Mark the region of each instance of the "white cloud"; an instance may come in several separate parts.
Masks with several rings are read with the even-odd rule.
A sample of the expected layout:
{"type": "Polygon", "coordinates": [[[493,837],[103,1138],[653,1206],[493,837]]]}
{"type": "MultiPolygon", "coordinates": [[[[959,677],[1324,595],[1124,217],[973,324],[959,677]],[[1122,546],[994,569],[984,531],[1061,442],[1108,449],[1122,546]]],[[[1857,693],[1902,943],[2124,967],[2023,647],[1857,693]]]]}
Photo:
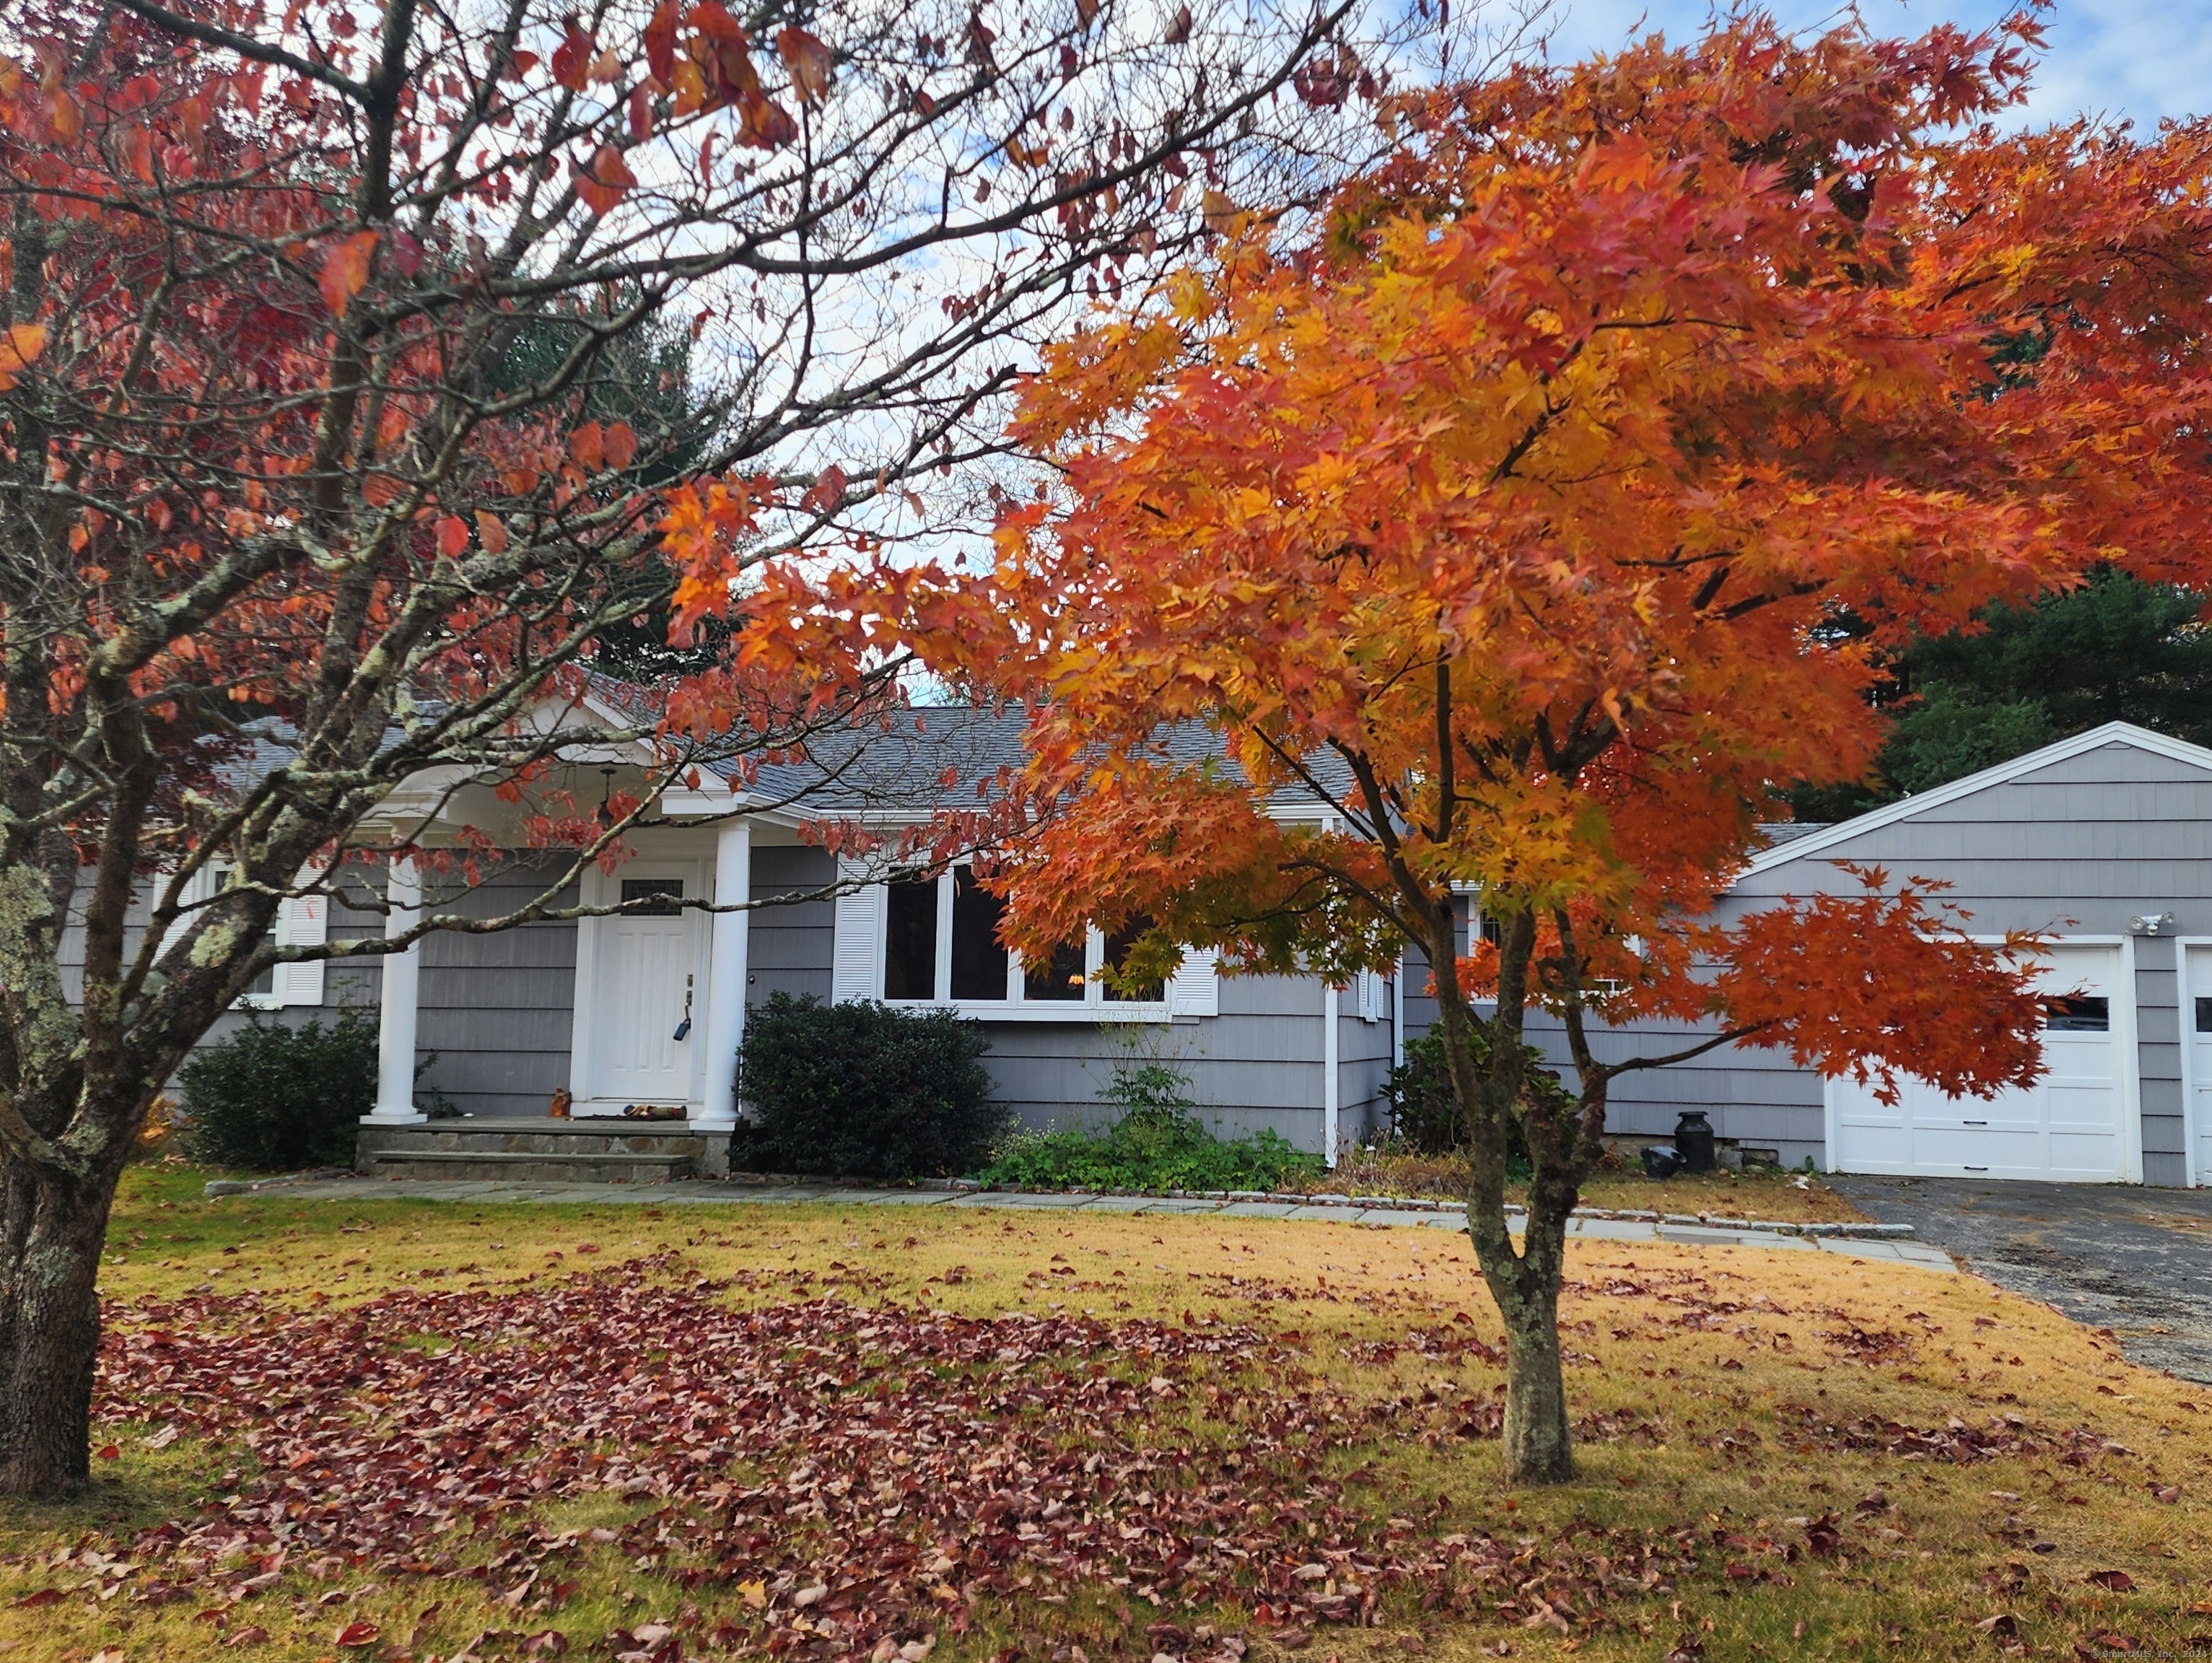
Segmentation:
{"type": "MultiPolygon", "coordinates": [[[[2162,118],[2202,113],[2212,102],[2212,0],[2062,0],[2049,19],[2047,51],[2038,67],[2026,120],[2037,124],[2062,120],[2081,113],[2128,119],[2148,131],[2162,118]]],[[[1563,0],[1553,44],[1553,57],[1562,61],[1619,47],[1638,26],[1683,40],[1698,34],[1711,13],[1705,0],[1563,0]]],[[[2014,0],[1866,0],[1862,14],[1870,29],[1911,34],[1946,19],[1972,27],[1989,27],[2017,7],[2014,0]]],[[[1837,8],[1823,0],[1776,0],[1776,14],[1791,27],[1813,29],[1838,15],[1837,8]]]]}

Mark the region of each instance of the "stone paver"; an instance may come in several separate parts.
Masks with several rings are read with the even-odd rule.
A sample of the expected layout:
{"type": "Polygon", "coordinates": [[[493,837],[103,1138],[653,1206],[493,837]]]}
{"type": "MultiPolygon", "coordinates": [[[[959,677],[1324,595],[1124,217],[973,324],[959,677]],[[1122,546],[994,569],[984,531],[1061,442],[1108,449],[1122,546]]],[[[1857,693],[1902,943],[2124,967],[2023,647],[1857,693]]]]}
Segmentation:
{"type": "Polygon", "coordinates": [[[952,1204],[963,1207],[1008,1208],[1017,1209],[1053,1210],[1070,1210],[1080,1209],[1096,1198],[1086,1195],[1010,1192],[973,1192],[958,1196],[952,1204]]]}
{"type": "Polygon", "coordinates": [[[1657,1240],[1657,1227],[1644,1221],[1602,1219],[1574,1219],[1570,1221],[1569,1234],[1586,1238],[1622,1241],[1650,1242],[1657,1240]]]}
{"type": "MultiPolygon", "coordinates": [[[[831,1188],[792,1184],[763,1185],[708,1180],[632,1185],[446,1181],[342,1178],[280,1185],[256,1193],[275,1197],[356,1200],[410,1198],[485,1203],[706,1205],[794,1204],[927,1207],[1249,1218],[1345,1224],[1376,1228],[1429,1228],[1462,1233],[1465,1217],[1460,1210],[1177,1197],[1105,1196],[1061,1193],[831,1188]]],[[[1578,1216],[1570,1221],[1569,1234],[1592,1240],[1799,1252],[1823,1250],[1874,1264],[1951,1271],[1957,1267],[1942,1250],[1915,1242],[1827,1238],[1814,1240],[1771,1232],[1578,1216]]],[[[1520,1234],[1526,1218],[1511,1214],[1508,1227],[1520,1234]]]]}
{"type": "Polygon", "coordinates": [[[950,1204],[956,1197],[950,1192],[911,1191],[882,1191],[858,1190],[832,1191],[819,1198],[826,1203],[850,1205],[891,1205],[925,1206],[950,1204]]]}

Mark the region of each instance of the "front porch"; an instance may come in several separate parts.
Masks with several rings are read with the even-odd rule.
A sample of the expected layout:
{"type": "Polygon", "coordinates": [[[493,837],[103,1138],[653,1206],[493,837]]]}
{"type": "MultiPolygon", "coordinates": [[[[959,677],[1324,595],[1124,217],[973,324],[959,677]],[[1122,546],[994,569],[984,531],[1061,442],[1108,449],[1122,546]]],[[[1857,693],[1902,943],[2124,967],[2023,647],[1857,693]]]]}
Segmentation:
{"type": "MultiPolygon", "coordinates": [[[[611,873],[592,865],[557,903],[586,915],[489,934],[437,932],[380,961],[378,1093],[357,1146],[363,1169],[419,1176],[577,1178],[586,1167],[599,1181],[723,1175],[736,1117],[735,1078],[750,972],[750,903],[755,842],[795,843],[794,828],[744,816],[743,795],[708,777],[691,789],[665,792],[658,801],[659,824],[638,830],[611,873]],[[672,1112],[668,1121],[622,1121],[633,1104],[672,1112]],[[426,1111],[449,1094],[462,1116],[432,1120],[426,1111]],[[572,1119],[550,1118],[562,1092],[572,1119]]],[[[388,870],[386,935],[410,929],[425,913],[498,916],[558,879],[557,855],[529,855],[513,810],[465,785],[443,797],[429,822],[394,825],[395,840],[435,850],[449,825],[500,838],[516,854],[486,880],[471,885],[431,856],[397,860],[388,870]]],[[[556,783],[573,801],[644,787],[644,771],[584,758],[556,783]]]]}

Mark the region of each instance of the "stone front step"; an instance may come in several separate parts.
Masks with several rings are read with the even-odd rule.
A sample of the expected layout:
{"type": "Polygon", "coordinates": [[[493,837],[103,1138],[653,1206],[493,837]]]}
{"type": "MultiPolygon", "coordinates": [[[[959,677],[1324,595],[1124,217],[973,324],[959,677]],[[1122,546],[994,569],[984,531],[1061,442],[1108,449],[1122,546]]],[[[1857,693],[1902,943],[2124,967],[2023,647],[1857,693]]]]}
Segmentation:
{"type": "Polygon", "coordinates": [[[708,1138],[681,1121],[645,1122],[608,1118],[572,1120],[466,1117],[410,1125],[362,1127],[358,1143],[357,1167],[370,1174],[422,1179],[550,1182],[660,1182],[699,1176],[714,1167],[708,1138]]]}

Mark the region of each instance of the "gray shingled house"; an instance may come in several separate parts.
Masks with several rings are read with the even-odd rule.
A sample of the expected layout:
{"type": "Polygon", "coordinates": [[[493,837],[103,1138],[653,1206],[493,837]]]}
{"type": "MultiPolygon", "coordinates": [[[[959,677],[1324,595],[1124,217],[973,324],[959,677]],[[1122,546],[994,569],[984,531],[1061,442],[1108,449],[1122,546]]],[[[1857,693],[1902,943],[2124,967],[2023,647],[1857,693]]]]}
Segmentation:
{"type": "MultiPolygon", "coordinates": [[[[1313,978],[1225,978],[1195,953],[1155,1000],[1114,1000],[1071,978],[1072,964],[1033,975],[995,941],[996,904],[959,870],[926,882],[847,865],[799,835],[808,817],[857,813],[886,821],[925,812],[948,766],[963,797],[1018,752],[1019,716],[951,709],[917,710],[912,729],[872,743],[865,766],[770,771],[741,793],[717,777],[664,800],[667,825],[640,834],[635,860],[584,880],[584,902],[667,896],[670,906],[481,935],[436,935],[382,965],[288,966],[247,1002],[293,1020],[343,1002],[378,1008],[384,1058],[371,1143],[409,1142],[431,1092],[477,1119],[536,1120],[564,1087],[584,1118],[645,1102],[678,1107],[711,1145],[735,1113],[732,1063],[747,1008],[777,991],[948,1007],[987,1024],[999,1092],[1030,1124],[1096,1120],[1100,1087],[1131,1045],[1180,1063],[1209,1118],[1226,1131],[1273,1127],[1304,1148],[1331,1152],[1378,1129],[1382,1076],[1433,1014],[1422,965],[1334,990],[1313,978]],[[672,905],[683,897],[794,899],[749,912],[704,916],[672,905]],[[860,886],[834,899],[808,898],[842,877],[860,886]]],[[[2189,1185],[2212,1172],[2212,751],[2114,724],[1832,827],[1784,827],[1720,904],[1724,914],[1820,890],[1841,859],[1945,881],[1978,929],[2047,931],[2054,1001],[2045,1081],[1989,1103],[1910,1087],[1896,1108],[1796,1068],[1781,1053],[1736,1047],[1618,1082],[1613,1130],[1663,1136],[1683,1108],[1706,1109],[1722,1136],[1838,1170],[2189,1185]]],[[[397,873],[398,896],[427,880],[426,905],[490,914],[535,886],[536,868],[519,856],[472,891],[397,873]]],[[[488,792],[439,796],[428,783],[418,803],[403,793],[386,810],[396,825],[432,810],[495,833],[502,810],[488,792]]],[[[280,929],[299,938],[380,930],[380,919],[312,900],[292,904],[280,929]]],[[[1606,1051],[1677,1047],[1682,1034],[1654,1027],[1601,1033],[1606,1051]]],[[[620,775],[623,758],[580,755],[572,787],[580,797],[620,775]]],[[[1326,816],[1321,799],[1287,791],[1268,803],[1284,818],[1326,816]]],[[[1112,947],[1093,936],[1084,969],[1112,947]]]]}

